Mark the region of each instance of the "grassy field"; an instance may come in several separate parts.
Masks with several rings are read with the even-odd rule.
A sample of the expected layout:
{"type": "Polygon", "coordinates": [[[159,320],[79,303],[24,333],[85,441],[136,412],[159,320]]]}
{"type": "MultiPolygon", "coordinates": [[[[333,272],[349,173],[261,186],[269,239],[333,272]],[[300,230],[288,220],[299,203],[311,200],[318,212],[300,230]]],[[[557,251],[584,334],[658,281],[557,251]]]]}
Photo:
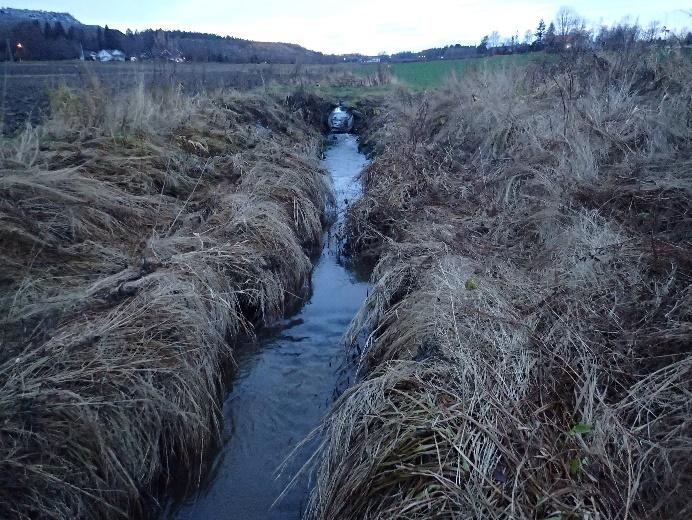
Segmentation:
{"type": "Polygon", "coordinates": [[[493,69],[548,59],[545,54],[535,53],[530,55],[501,56],[456,60],[386,64],[289,65],[255,64],[193,63],[174,64],[165,62],[103,63],[71,61],[8,63],[3,64],[0,86],[0,123],[5,133],[14,133],[22,128],[26,120],[37,125],[49,115],[49,93],[61,86],[83,88],[98,83],[114,92],[126,90],[140,83],[151,86],[181,85],[186,92],[197,92],[216,89],[226,89],[271,91],[280,95],[287,95],[297,87],[307,89],[326,99],[353,103],[364,97],[384,98],[401,84],[419,91],[437,87],[453,74],[460,76],[469,71],[485,67],[493,69]]]}
{"type": "MultiPolygon", "coordinates": [[[[495,70],[505,67],[518,66],[545,61],[553,61],[558,58],[542,53],[485,57],[453,60],[446,60],[384,64],[347,64],[343,66],[321,66],[310,67],[309,79],[304,83],[320,97],[355,105],[362,98],[384,99],[391,95],[395,88],[403,86],[418,91],[437,88],[443,85],[446,80],[453,76],[461,77],[470,72],[482,69],[495,70]]],[[[273,89],[278,92],[287,91],[287,86],[275,82],[273,89]]]]}
{"type": "MultiPolygon", "coordinates": [[[[492,69],[508,66],[520,66],[532,62],[548,60],[549,56],[543,53],[530,53],[532,54],[509,55],[451,60],[443,60],[420,62],[394,63],[386,66],[395,78],[416,89],[434,88],[440,85],[453,74],[459,76],[470,70],[486,67],[492,69]]],[[[379,65],[373,64],[356,66],[355,70],[362,74],[375,74],[379,65]]]]}

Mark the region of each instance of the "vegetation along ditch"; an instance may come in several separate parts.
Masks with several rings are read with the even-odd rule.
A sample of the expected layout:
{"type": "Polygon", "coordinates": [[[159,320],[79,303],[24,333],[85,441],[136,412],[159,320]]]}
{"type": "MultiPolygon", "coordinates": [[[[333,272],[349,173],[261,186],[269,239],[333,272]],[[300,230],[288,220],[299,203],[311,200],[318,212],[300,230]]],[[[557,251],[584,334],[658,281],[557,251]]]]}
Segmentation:
{"type": "Polygon", "coordinates": [[[318,161],[324,135],[305,123],[300,110],[270,96],[224,92],[189,95],[176,88],[146,89],[141,86],[114,98],[97,87],[84,92],[62,88],[52,93],[52,118],[2,142],[0,229],[2,268],[0,390],[0,510],[16,518],[107,518],[148,515],[156,506],[161,489],[171,487],[175,478],[197,479],[201,457],[220,435],[222,419],[218,405],[227,388],[226,376],[238,338],[251,335],[256,326],[272,325],[307,295],[314,251],[319,250],[332,198],[331,180],[318,161]]]}
{"type": "Polygon", "coordinates": [[[310,482],[308,475],[299,472],[315,452],[316,442],[308,443],[293,451],[318,425],[330,407],[337,392],[350,383],[351,374],[347,367],[342,341],[346,329],[365,299],[368,290],[367,275],[344,260],[342,240],[345,210],[356,199],[360,191],[356,178],[366,163],[366,157],[359,151],[355,135],[342,133],[330,136],[322,166],[332,177],[335,197],[333,222],[323,237],[323,247],[317,258],[311,280],[311,290],[304,306],[281,323],[264,332],[251,347],[241,351],[232,389],[224,405],[224,444],[214,461],[206,484],[199,495],[192,498],[173,516],[184,519],[231,518],[255,519],[278,518],[300,519],[307,501],[310,482]]]}
{"type": "Polygon", "coordinates": [[[627,53],[584,53],[564,56],[559,62],[518,68],[480,69],[417,97],[402,91],[388,98],[364,139],[381,151],[363,173],[364,195],[349,208],[346,237],[350,252],[378,261],[372,277],[373,288],[349,331],[352,337],[364,330],[369,338],[351,352],[357,359],[357,382],[341,396],[323,425],[316,479],[306,517],[317,519],[407,518],[594,519],[688,518],[691,514],[692,451],[691,260],[692,140],[690,111],[692,62],[685,48],[662,53],[642,46],[627,53]]]}

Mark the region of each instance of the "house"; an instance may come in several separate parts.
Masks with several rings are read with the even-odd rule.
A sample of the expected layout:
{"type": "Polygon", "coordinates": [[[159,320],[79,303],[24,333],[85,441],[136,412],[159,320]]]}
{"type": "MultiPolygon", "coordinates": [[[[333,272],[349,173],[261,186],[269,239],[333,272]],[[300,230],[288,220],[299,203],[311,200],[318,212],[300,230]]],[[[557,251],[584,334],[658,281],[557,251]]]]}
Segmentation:
{"type": "Polygon", "coordinates": [[[113,61],[124,61],[126,60],[126,56],[124,52],[119,50],[112,50],[108,51],[110,52],[113,61]]]}
{"type": "Polygon", "coordinates": [[[112,61],[112,57],[110,53],[106,50],[102,50],[97,53],[96,54],[96,60],[98,61],[105,62],[112,61]]]}
{"type": "Polygon", "coordinates": [[[125,52],[118,50],[109,50],[103,49],[96,53],[91,53],[92,59],[103,62],[118,61],[125,61],[126,57],[125,52]]]}

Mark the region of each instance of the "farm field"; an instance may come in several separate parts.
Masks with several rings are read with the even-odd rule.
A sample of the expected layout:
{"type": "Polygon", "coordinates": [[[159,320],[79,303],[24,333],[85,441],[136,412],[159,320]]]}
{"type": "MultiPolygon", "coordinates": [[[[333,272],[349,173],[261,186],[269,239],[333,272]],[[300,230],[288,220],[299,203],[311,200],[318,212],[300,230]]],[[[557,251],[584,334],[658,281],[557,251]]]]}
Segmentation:
{"type": "MultiPolygon", "coordinates": [[[[491,56],[486,57],[449,60],[372,64],[345,64],[341,66],[310,66],[311,78],[322,78],[322,82],[305,82],[309,89],[321,97],[342,101],[348,104],[354,104],[363,98],[384,99],[391,95],[395,88],[403,88],[415,93],[440,87],[453,76],[458,78],[482,69],[495,70],[507,67],[522,67],[532,63],[555,62],[558,57],[539,53],[530,54],[491,56]]],[[[285,85],[276,85],[277,92],[286,92],[285,85]]]]}
{"type": "MultiPolygon", "coordinates": [[[[485,67],[493,69],[509,66],[519,66],[534,62],[549,61],[554,61],[555,57],[540,53],[531,53],[530,54],[506,55],[450,60],[441,60],[383,64],[396,79],[415,89],[422,89],[438,87],[453,74],[459,76],[471,70],[485,67]]],[[[375,64],[366,64],[353,67],[357,71],[364,74],[374,74],[379,66],[375,64]]]]}
{"type": "Polygon", "coordinates": [[[308,89],[323,97],[353,103],[364,97],[384,97],[396,86],[405,86],[415,91],[438,87],[453,74],[458,76],[475,69],[486,67],[494,69],[550,59],[540,52],[531,55],[499,56],[458,60],[381,64],[295,65],[260,64],[188,63],[148,62],[102,63],[71,61],[51,62],[4,63],[0,69],[0,119],[5,133],[15,133],[27,119],[35,126],[48,114],[50,92],[61,86],[76,88],[88,87],[96,82],[115,92],[143,83],[147,87],[154,86],[179,85],[191,93],[207,90],[230,88],[245,91],[259,88],[267,89],[279,94],[287,94],[297,87],[308,89]]]}
{"type": "Polygon", "coordinates": [[[344,74],[345,66],[249,64],[146,62],[102,63],[71,61],[49,62],[3,63],[0,67],[0,119],[5,133],[12,133],[18,130],[27,119],[35,125],[45,118],[48,112],[50,92],[61,86],[76,88],[88,87],[96,83],[114,92],[121,91],[142,83],[145,87],[180,86],[189,93],[218,89],[234,89],[245,91],[275,83],[287,86],[319,83],[319,78],[326,74],[344,74]]]}

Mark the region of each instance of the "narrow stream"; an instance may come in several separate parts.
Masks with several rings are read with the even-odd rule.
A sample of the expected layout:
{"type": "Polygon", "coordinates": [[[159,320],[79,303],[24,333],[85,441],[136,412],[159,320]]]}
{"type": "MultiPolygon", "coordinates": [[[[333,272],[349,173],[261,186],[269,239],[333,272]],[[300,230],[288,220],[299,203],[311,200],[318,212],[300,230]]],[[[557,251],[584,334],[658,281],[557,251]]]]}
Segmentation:
{"type": "Polygon", "coordinates": [[[331,404],[345,363],[341,337],[366,296],[368,286],[366,278],[343,264],[340,254],[340,232],[347,203],[359,195],[360,188],[355,179],[368,161],[358,150],[357,138],[349,133],[329,136],[332,144],[326,150],[323,165],[331,174],[337,199],[338,219],[329,232],[325,233],[324,247],[312,275],[312,295],[299,312],[252,344],[240,349],[237,372],[232,390],[224,404],[224,432],[223,445],[213,464],[208,480],[198,495],[180,506],[173,516],[181,520],[203,520],[300,519],[311,487],[307,475],[302,475],[279,502],[272,506],[291,479],[310,456],[315,446],[307,446],[291,459],[281,475],[277,476],[277,469],[294,448],[318,425],[331,404]]]}

